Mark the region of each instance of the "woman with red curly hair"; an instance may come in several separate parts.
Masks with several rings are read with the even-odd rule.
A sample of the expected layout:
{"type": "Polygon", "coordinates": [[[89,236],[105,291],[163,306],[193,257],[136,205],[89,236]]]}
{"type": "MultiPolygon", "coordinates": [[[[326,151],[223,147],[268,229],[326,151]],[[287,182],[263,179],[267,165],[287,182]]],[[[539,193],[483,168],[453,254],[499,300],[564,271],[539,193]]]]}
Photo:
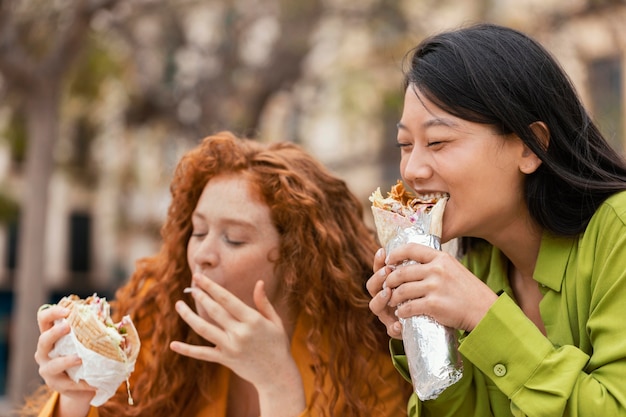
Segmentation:
{"type": "Polygon", "coordinates": [[[80,363],[76,357],[48,358],[51,347],[69,328],[54,322],[68,313],[57,305],[39,312],[38,319],[42,331],[36,355],[41,375],[52,392],[39,416],[186,416],[237,417],[326,416],[402,416],[410,391],[389,360],[386,330],[369,310],[365,283],[371,272],[371,261],[377,248],[373,235],[363,222],[363,207],[344,183],[298,146],[290,143],[263,144],[224,132],[206,138],[180,160],[171,185],[172,201],[161,233],[163,241],[159,254],[140,260],[129,282],[117,292],[114,303],[115,319],[129,313],[138,329],[143,346],[130,382],[135,405],[129,405],[125,383],[109,401],[97,408],[89,405],[95,391],[82,381],[75,384],[64,371],[80,363]]]}

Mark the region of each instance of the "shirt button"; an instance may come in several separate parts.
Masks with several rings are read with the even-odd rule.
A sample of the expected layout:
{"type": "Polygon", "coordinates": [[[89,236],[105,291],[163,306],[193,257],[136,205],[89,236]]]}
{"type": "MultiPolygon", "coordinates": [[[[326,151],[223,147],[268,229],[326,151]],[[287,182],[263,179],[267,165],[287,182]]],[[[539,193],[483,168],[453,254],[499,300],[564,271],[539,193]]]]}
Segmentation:
{"type": "Polygon", "coordinates": [[[506,366],[502,364],[497,364],[493,367],[493,371],[496,376],[501,377],[505,376],[507,372],[506,366]]]}

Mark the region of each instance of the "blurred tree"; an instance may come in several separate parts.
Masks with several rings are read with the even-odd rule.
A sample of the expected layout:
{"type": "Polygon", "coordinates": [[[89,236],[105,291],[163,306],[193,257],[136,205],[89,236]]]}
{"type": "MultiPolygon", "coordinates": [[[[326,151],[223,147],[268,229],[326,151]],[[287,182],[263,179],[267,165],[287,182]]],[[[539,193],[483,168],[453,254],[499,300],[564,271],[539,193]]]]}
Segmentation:
{"type": "Polygon", "coordinates": [[[80,52],[89,28],[90,20],[96,11],[113,6],[116,0],[70,0],[59,2],[52,2],[45,0],[29,0],[11,1],[7,0],[0,3],[0,71],[4,80],[4,85],[23,112],[27,137],[27,145],[24,164],[25,187],[21,201],[20,230],[13,321],[11,339],[9,379],[9,398],[15,404],[20,403],[25,395],[31,392],[37,379],[37,370],[33,357],[39,331],[34,325],[37,309],[46,299],[46,288],[41,281],[44,276],[44,248],[48,199],[48,184],[54,168],[54,148],[58,138],[59,120],[59,107],[65,75],[80,52]]]}
{"type": "Polygon", "coordinates": [[[131,96],[127,122],[130,126],[149,123],[153,121],[165,122],[188,137],[198,138],[216,130],[229,129],[244,133],[256,134],[263,109],[273,94],[284,89],[289,89],[300,77],[304,59],[311,48],[311,37],[323,13],[322,2],[318,0],[295,2],[291,0],[261,1],[252,0],[188,1],[164,0],[143,8],[141,13],[137,13],[129,6],[126,20],[121,24],[110,22],[116,33],[134,53],[131,57],[133,65],[131,96]]]}

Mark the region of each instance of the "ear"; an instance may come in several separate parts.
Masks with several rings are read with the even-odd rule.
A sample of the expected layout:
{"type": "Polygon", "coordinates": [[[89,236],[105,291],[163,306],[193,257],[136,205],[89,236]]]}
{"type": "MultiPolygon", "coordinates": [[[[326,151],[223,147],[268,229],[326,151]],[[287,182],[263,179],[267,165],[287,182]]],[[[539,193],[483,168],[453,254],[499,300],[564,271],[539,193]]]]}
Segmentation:
{"type": "MultiPolygon", "coordinates": [[[[519,168],[522,173],[526,174],[530,174],[536,171],[542,162],[532,150],[528,146],[524,144],[519,168]]],[[[531,129],[544,149],[548,149],[550,135],[549,130],[544,122],[539,121],[537,122],[533,122],[530,126],[531,129]]]]}
{"type": "Polygon", "coordinates": [[[546,124],[542,121],[537,121],[530,124],[529,126],[533,133],[537,139],[541,144],[544,150],[547,150],[549,145],[550,139],[550,133],[549,129],[546,124]]]}

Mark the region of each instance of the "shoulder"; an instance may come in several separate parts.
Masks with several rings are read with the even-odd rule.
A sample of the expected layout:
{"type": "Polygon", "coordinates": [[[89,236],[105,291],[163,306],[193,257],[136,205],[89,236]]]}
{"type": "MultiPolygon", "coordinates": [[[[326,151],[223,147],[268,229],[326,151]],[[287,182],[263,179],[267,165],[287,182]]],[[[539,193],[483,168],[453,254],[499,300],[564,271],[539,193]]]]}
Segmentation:
{"type": "Polygon", "coordinates": [[[626,191],[622,191],[612,195],[603,202],[598,208],[590,220],[584,235],[590,234],[595,234],[599,232],[613,234],[621,234],[626,227],[626,191]]]}
{"type": "Polygon", "coordinates": [[[579,245],[580,253],[589,253],[593,257],[589,262],[597,262],[611,258],[613,263],[620,258],[626,258],[622,255],[626,252],[626,190],[613,195],[603,202],[593,215],[586,229],[579,239],[579,245]]]}
{"type": "Polygon", "coordinates": [[[612,195],[600,206],[596,212],[593,217],[596,217],[596,215],[614,216],[618,219],[623,223],[626,224],[626,191],[622,191],[612,195]]]}

